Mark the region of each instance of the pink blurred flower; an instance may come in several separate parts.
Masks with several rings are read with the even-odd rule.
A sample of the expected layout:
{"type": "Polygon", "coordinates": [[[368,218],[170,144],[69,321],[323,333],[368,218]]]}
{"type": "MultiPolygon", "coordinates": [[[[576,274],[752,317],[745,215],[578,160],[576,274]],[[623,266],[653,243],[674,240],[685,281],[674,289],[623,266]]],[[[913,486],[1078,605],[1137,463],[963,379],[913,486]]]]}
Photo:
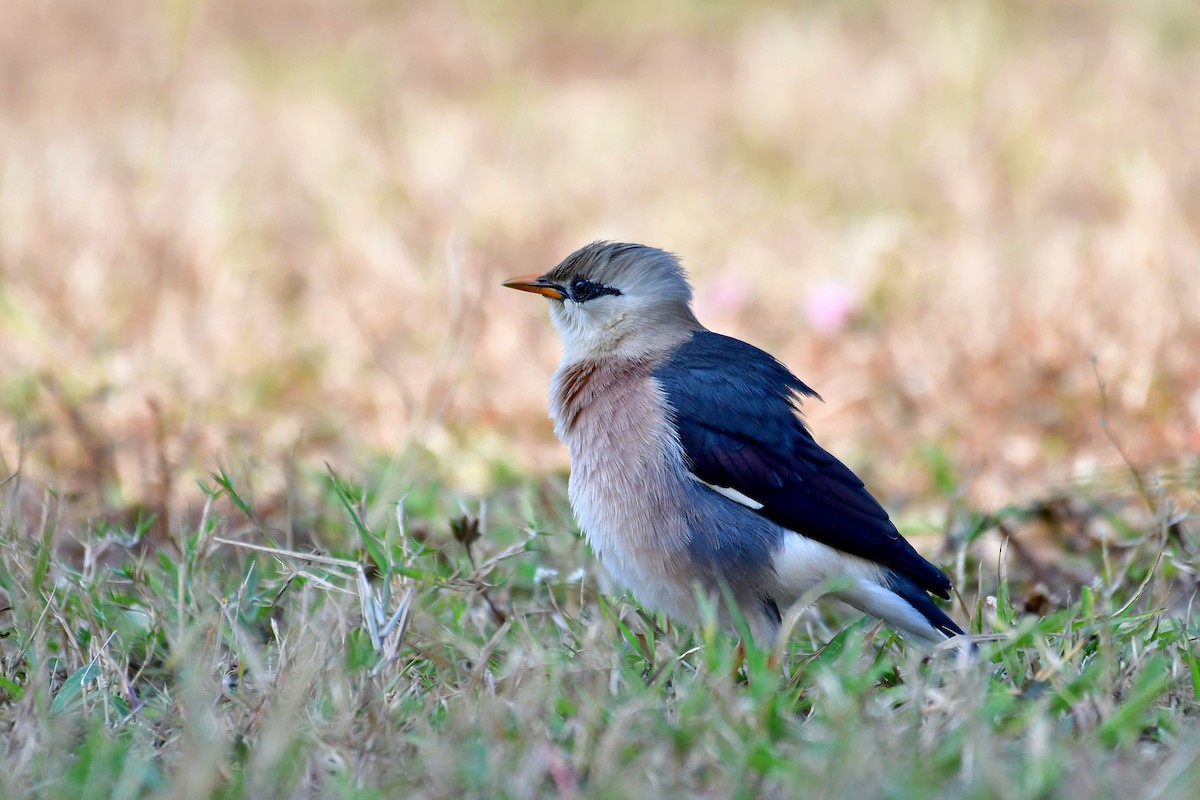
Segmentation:
{"type": "Polygon", "coordinates": [[[805,298],[805,308],[810,326],[820,335],[831,336],[842,330],[858,305],[859,299],[853,287],[847,282],[837,279],[828,279],[811,286],[805,298]]]}
{"type": "Polygon", "coordinates": [[[703,317],[708,314],[726,316],[736,313],[746,304],[747,292],[744,283],[731,275],[722,275],[702,284],[697,288],[695,302],[698,314],[703,317]]]}

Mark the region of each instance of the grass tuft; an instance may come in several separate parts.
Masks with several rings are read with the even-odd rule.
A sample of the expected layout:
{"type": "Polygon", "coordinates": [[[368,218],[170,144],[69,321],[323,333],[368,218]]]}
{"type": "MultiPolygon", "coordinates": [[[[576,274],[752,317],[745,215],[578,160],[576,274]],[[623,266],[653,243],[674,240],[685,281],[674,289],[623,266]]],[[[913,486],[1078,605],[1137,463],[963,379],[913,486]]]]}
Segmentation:
{"type": "MultiPolygon", "coordinates": [[[[1030,576],[1018,563],[1012,576],[970,559],[965,567],[983,589],[970,625],[981,641],[978,657],[913,652],[880,624],[829,609],[802,611],[778,662],[753,647],[740,660],[734,640],[710,623],[686,630],[603,591],[573,536],[487,523],[478,517],[410,519],[396,501],[390,523],[368,528],[377,493],[331,474],[296,486],[303,501],[335,494],[337,514],[308,521],[314,539],[341,545],[292,551],[269,542],[279,520],[256,510],[223,471],[201,493],[208,505],[198,524],[178,530],[178,550],[76,563],[56,553],[50,537],[61,503],[48,493],[40,516],[16,515],[11,491],[3,504],[0,582],[8,602],[3,619],[4,793],[9,796],[518,796],[616,797],[651,792],[739,797],[812,796],[1114,796],[1152,784],[1159,797],[1184,796],[1200,777],[1196,720],[1200,710],[1200,630],[1180,603],[1193,589],[1195,540],[1160,536],[1163,525],[1126,506],[1125,529],[1141,535],[1143,547],[1124,540],[1126,572],[1142,576],[1136,587],[1112,574],[1079,590],[1071,601],[1037,616],[1018,605],[1030,576]],[[1108,579],[1134,591],[1109,591],[1108,579]]],[[[70,530],[88,549],[109,532],[70,530]]],[[[525,500],[514,494],[498,519],[513,519],[525,500]]]]}

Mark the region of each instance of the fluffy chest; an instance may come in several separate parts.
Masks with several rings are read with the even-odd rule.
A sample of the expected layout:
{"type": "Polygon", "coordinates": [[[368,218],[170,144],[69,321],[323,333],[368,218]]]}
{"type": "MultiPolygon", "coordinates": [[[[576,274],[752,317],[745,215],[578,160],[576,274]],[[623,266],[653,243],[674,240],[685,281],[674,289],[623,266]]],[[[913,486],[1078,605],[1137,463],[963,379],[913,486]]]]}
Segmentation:
{"type": "Polygon", "coordinates": [[[591,546],[613,577],[630,587],[642,601],[677,615],[691,605],[693,572],[686,556],[690,538],[682,503],[686,500],[680,484],[685,478],[682,449],[667,415],[666,397],[651,374],[654,365],[641,361],[619,361],[602,365],[589,362],[563,365],[556,373],[551,387],[551,413],[557,434],[568,448],[572,464],[569,491],[572,507],[591,546]]]}

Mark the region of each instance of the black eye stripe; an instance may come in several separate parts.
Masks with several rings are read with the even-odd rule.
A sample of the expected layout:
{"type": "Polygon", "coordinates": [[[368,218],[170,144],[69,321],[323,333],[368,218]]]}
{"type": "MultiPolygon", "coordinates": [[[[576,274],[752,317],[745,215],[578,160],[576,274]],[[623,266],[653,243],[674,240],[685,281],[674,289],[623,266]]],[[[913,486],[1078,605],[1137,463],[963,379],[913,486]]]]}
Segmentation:
{"type": "Polygon", "coordinates": [[[606,295],[622,295],[619,290],[613,287],[606,286],[582,279],[573,281],[570,288],[571,299],[577,303],[582,303],[595,298],[606,295]]]}

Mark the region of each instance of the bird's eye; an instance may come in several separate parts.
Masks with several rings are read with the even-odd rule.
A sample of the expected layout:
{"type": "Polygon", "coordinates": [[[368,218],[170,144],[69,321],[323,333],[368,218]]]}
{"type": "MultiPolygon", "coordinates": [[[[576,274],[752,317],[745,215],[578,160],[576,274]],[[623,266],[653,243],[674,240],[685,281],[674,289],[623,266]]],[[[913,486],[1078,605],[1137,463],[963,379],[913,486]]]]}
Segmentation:
{"type": "Polygon", "coordinates": [[[605,286],[583,279],[577,279],[571,285],[571,298],[577,303],[582,303],[604,295],[621,295],[620,291],[612,287],[605,286]]]}

